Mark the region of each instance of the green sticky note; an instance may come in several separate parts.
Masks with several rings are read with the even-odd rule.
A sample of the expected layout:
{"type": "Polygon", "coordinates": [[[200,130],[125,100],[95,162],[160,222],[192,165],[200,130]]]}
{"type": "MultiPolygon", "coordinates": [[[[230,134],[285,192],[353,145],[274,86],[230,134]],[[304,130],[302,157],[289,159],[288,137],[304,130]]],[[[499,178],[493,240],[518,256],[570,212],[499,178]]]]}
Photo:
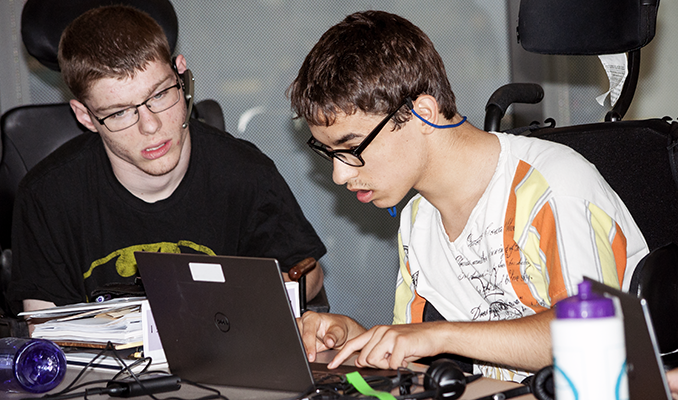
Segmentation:
{"type": "Polygon", "coordinates": [[[370,387],[369,385],[357,371],[355,371],[350,373],[346,374],[347,381],[355,387],[357,391],[366,396],[376,397],[381,400],[397,400],[391,393],[381,391],[377,391],[370,387]]]}

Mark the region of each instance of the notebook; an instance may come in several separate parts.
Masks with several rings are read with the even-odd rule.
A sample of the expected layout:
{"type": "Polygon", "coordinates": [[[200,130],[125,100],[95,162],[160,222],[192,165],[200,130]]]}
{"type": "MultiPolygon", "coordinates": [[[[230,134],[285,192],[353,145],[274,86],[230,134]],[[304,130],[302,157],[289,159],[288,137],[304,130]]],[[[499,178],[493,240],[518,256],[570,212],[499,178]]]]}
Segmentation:
{"type": "Polygon", "coordinates": [[[305,393],[313,387],[313,376],[302,343],[276,259],[144,252],[136,252],[135,256],[170,370],[174,374],[183,379],[203,383],[305,393]]]}
{"type": "Polygon", "coordinates": [[[592,291],[604,295],[615,297],[619,299],[619,303],[624,319],[625,337],[628,371],[629,399],[634,400],[652,399],[657,400],[672,400],[655,337],[646,301],[588,278],[584,278],[592,282],[592,291]]]}

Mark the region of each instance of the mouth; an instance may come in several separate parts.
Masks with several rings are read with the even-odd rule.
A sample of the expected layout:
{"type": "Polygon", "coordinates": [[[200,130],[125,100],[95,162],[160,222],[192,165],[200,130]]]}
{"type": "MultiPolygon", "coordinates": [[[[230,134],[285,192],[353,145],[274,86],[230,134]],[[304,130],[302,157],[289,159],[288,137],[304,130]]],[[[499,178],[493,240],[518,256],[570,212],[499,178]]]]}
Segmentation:
{"type": "Polygon", "coordinates": [[[156,159],[161,157],[167,153],[171,147],[171,140],[169,140],[152,147],[147,148],[142,151],[142,156],[147,159],[151,160],[156,159]]]}
{"type": "Polygon", "coordinates": [[[373,191],[371,190],[355,190],[357,199],[361,202],[365,203],[369,203],[373,198],[373,191]]]}

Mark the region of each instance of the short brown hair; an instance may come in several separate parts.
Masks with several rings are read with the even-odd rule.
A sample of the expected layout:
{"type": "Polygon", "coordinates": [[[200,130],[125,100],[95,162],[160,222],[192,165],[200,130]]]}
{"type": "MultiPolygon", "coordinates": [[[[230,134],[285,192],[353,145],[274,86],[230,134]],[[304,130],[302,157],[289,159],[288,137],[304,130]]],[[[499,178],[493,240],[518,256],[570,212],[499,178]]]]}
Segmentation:
{"type": "MultiPolygon", "coordinates": [[[[436,99],[444,116],[451,120],[457,112],[455,98],[450,86],[442,60],[429,38],[423,31],[407,20],[399,16],[380,11],[365,11],[350,15],[325,33],[304,60],[297,77],[287,91],[291,101],[293,111],[312,125],[332,126],[339,111],[351,115],[359,110],[367,114],[386,115],[401,106],[406,96],[415,99],[422,94],[428,94],[436,99]]],[[[411,118],[411,114],[403,109],[395,116],[396,128],[411,118]]]]}
{"type": "Polygon", "coordinates": [[[95,81],[104,78],[117,78],[134,77],[137,72],[144,69],[149,62],[157,61],[171,63],[171,52],[165,33],[156,21],[146,13],[133,7],[116,5],[100,7],[90,10],[77,18],[65,29],[60,40],[58,56],[59,65],[66,84],[77,99],[82,100],[86,98],[89,90],[95,81]]]}

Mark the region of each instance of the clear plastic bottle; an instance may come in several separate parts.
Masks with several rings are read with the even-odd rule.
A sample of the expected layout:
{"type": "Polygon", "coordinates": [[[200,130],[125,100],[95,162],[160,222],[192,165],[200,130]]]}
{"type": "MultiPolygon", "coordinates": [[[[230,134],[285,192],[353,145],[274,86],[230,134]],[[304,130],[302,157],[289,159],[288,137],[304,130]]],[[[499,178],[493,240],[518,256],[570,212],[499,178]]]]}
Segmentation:
{"type": "Polygon", "coordinates": [[[616,315],[614,301],[610,298],[591,292],[591,283],[585,281],[578,285],[579,293],[561,301],[555,305],[556,318],[551,322],[551,331],[553,352],[555,393],[558,400],[629,400],[623,318],[616,315]]]}
{"type": "Polygon", "coordinates": [[[10,391],[21,392],[43,393],[53,389],[60,384],[65,375],[67,366],[64,353],[57,345],[50,341],[41,339],[10,338],[0,338],[0,392],[6,392],[10,391]]]}

